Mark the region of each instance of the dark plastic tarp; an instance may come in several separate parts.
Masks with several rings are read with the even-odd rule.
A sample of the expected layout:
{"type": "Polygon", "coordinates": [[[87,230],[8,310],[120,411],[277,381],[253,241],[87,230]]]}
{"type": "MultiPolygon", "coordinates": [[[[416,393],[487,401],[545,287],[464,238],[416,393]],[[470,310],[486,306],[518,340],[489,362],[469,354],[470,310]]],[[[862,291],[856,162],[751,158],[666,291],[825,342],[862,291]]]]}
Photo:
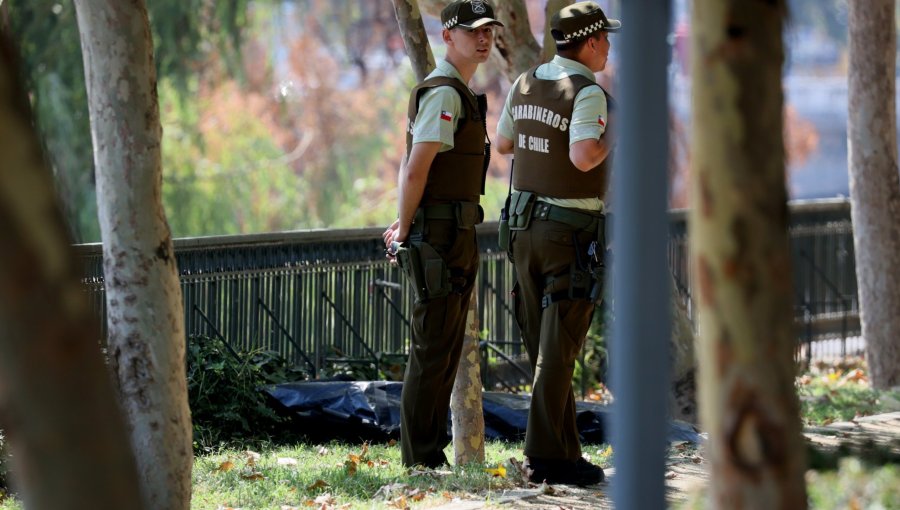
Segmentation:
{"type": "MultiPolygon", "coordinates": [[[[319,440],[364,440],[381,442],[399,438],[401,382],[371,381],[305,381],[268,386],[263,389],[278,405],[291,416],[298,431],[319,440]]],[[[531,396],[488,391],[483,393],[483,405],[485,424],[486,439],[523,440],[531,396]]],[[[576,420],[583,444],[598,444],[607,442],[606,423],[610,407],[590,402],[578,402],[576,420]]],[[[681,422],[671,422],[667,439],[674,441],[700,442],[700,437],[694,426],[681,422]]]]}

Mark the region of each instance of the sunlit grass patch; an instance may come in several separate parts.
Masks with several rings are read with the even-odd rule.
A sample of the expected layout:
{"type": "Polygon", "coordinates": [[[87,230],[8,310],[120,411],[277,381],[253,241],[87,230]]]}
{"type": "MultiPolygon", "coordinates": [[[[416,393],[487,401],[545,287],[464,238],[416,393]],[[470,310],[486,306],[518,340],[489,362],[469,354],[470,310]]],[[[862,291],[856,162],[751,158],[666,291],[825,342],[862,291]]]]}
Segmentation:
{"type": "Polygon", "coordinates": [[[486,463],[435,470],[408,470],[401,465],[399,446],[331,443],[320,445],[299,445],[257,453],[237,450],[227,450],[196,458],[193,480],[194,491],[192,508],[245,508],[320,507],[353,509],[360,508],[404,508],[415,503],[429,506],[457,499],[488,499],[520,485],[522,480],[510,458],[521,459],[521,443],[490,442],[486,447],[486,463]]]}

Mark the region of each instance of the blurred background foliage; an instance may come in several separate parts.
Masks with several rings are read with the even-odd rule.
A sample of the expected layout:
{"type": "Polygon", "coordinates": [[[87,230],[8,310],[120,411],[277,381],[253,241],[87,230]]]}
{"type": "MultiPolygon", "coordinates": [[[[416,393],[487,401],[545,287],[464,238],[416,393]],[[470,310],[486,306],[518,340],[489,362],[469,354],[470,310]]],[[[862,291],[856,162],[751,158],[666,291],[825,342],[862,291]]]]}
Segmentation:
{"type": "MultiPolygon", "coordinates": [[[[164,201],[173,233],[177,237],[387,224],[395,214],[396,171],[402,154],[407,93],[413,83],[389,0],[375,2],[156,0],[147,2],[153,31],[163,132],[164,201]]],[[[33,103],[75,239],[81,242],[99,241],[91,143],[81,52],[74,6],[70,1],[39,0],[9,1],[2,6],[2,20],[20,43],[33,103]]]]}
{"type": "MultiPolygon", "coordinates": [[[[403,150],[408,91],[414,83],[390,0],[344,1],[314,0],[148,0],[155,47],[163,138],[164,203],[175,237],[250,233],[314,228],[386,225],[396,214],[396,176],[403,150]]],[[[82,243],[99,241],[90,131],[77,23],[72,0],[7,0],[0,5],[0,25],[10,29],[21,46],[32,101],[75,239],[82,243]]],[[[790,0],[795,39],[821,38],[845,55],[847,0],[790,0]]],[[[493,132],[509,83],[487,64],[475,76],[472,87],[488,94],[490,106],[489,133],[493,132]]],[[[509,172],[507,159],[493,154],[484,205],[490,219],[506,194],[509,172]]],[[[789,152],[799,160],[816,146],[815,128],[788,110],[789,152]]],[[[540,35],[544,21],[542,0],[527,0],[534,34],[540,35]]],[[[673,167],[672,205],[685,206],[680,190],[686,171],[673,167]]],[[[437,19],[424,19],[437,57],[443,53],[437,19]]],[[[689,0],[674,0],[681,17],[689,8],[689,0]]],[[[608,85],[615,68],[614,61],[601,80],[608,85]]],[[[689,157],[680,155],[681,166],[689,167],[689,157]]],[[[617,3],[602,2],[616,12],[617,3]]]]}

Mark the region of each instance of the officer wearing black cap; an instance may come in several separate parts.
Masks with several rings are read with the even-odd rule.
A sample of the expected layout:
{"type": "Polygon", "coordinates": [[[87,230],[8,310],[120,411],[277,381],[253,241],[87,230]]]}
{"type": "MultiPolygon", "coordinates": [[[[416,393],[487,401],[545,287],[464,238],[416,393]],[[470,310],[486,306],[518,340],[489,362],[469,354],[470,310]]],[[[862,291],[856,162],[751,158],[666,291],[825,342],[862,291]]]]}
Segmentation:
{"type": "Polygon", "coordinates": [[[498,151],[514,155],[513,187],[507,208],[511,230],[509,252],[515,266],[517,281],[513,294],[514,308],[534,374],[525,445],[526,466],[531,481],[591,485],[604,480],[603,470],[582,457],[577,427],[572,379],[575,361],[585,341],[596,303],[602,296],[605,245],[604,206],[613,142],[610,96],[596,82],[594,73],[605,69],[610,45],[608,35],[621,27],[620,21],[607,18],[597,3],[585,0],[565,7],[551,18],[551,32],[558,50],[553,60],[524,72],[512,86],[498,125],[498,151]]]}
{"type": "Polygon", "coordinates": [[[401,447],[403,465],[434,468],[448,462],[443,450],[449,443],[447,431],[449,403],[464,337],[467,314],[479,261],[474,225],[483,221],[483,212],[479,204],[487,168],[486,101],[467,86],[478,65],[488,60],[493,44],[494,26],[501,26],[488,2],[480,0],[458,0],[450,3],[442,12],[442,37],[447,49],[446,57],[426,79],[412,90],[409,98],[406,153],[400,168],[398,219],[382,234],[391,258],[396,255],[390,247],[399,246],[396,259],[417,293],[413,315],[410,353],[401,398],[401,447]]]}

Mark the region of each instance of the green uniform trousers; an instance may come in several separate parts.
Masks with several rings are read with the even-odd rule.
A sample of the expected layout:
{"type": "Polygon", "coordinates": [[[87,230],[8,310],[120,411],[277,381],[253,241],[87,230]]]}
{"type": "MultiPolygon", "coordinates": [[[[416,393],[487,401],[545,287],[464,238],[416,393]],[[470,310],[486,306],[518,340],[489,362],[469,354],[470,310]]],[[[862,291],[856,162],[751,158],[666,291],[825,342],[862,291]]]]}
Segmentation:
{"type": "Polygon", "coordinates": [[[448,296],[414,303],[410,352],[401,397],[401,441],[402,461],[405,466],[421,465],[435,467],[448,462],[442,450],[449,444],[448,423],[450,399],[463,343],[468,309],[474,286],[479,260],[475,228],[457,229],[455,220],[426,220],[424,241],[432,245],[445,261],[450,271],[450,282],[453,288],[448,296]]]}
{"type": "Polygon", "coordinates": [[[596,231],[577,230],[567,224],[534,218],[527,230],[513,231],[511,241],[511,251],[515,266],[517,282],[514,291],[515,315],[520,327],[533,372],[532,399],[529,411],[524,452],[528,457],[559,460],[577,460],[582,454],[576,421],[575,398],[572,387],[572,378],[576,359],[582,348],[590,325],[595,303],[586,299],[563,299],[543,308],[542,299],[545,294],[566,290],[569,286],[569,271],[576,258],[576,246],[582,259],[586,259],[586,248],[596,236],[596,231]]]}

